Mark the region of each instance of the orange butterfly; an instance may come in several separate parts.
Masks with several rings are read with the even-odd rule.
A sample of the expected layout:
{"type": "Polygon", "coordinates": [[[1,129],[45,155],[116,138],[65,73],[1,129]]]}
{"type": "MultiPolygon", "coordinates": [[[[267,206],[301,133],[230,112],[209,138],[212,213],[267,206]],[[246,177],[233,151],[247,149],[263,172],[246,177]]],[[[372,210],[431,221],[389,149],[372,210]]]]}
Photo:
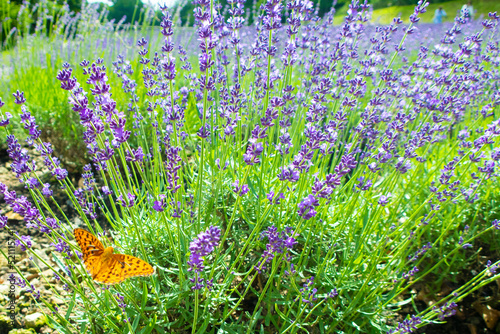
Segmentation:
{"type": "Polygon", "coordinates": [[[122,254],[113,254],[114,249],[111,247],[104,248],[101,242],[91,233],[83,229],[78,228],[73,230],[75,238],[78,243],[83,254],[84,263],[87,270],[95,281],[106,284],[116,284],[121,282],[130,277],[143,276],[151,276],[154,272],[154,268],[146,262],[133,256],[122,254]]]}

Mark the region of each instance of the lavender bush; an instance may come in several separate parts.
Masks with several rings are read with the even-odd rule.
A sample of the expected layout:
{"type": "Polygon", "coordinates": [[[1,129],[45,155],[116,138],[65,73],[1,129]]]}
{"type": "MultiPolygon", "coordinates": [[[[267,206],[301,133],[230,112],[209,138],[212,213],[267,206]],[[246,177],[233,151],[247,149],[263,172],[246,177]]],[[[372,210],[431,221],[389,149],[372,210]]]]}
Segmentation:
{"type": "MultiPolygon", "coordinates": [[[[496,167],[500,158],[499,139],[499,16],[494,12],[483,22],[468,22],[462,16],[440,27],[417,24],[428,3],[419,0],[408,26],[396,17],[390,26],[368,26],[369,6],[353,0],[342,27],[332,26],[334,11],[321,20],[309,0],[287,1],[268,0],[260,9],[256,26],[246,27],[243,2],[233,0],[225,10],[212,0],[196,0],[196,36],[186,45],[176,38],[172,16],[164,7],[159,38],[144,35],[137,38],[138,61],[131,64],[123,54],[108,67],[104,58],[64,64],[55,76],[79,122],[89,162],[84,168],[82,187],[75,186],[50,143],[41,140],[41,131],[22,90],[13,94],[17,109],[2,112],[12,170],[30,192],[32,201],[1,185],[4,200],[25,220],[28,228],[44,232],[56,248],[54,263],[45,263],[68,292],[59,296],[68,306],[62,315],[19,273],[14,279],[33,296],[36,302],[50,309],[50,325],[62,332],[124,333],[215,332],[308,332],[318,328],[330,333],[378,332],[408,333],[454,314],[461,299],[500,277],[498,258],[490,258],[470,280],[439,299],[436,303],[398,323],[393,318],[413,286],[432,277],[451,277],[463,268],[468,251],[480,237],[495,243],[500,225],[483,207],[498,196],[496,167]],[[73,224],[52,195],[57,187],[62,188],[87,228],[120,252],[137,256],[156,266],[156,275],[109,287],[96,285],[82,266],[81,254],[72,237],[73,224]],[[45,166],[37,166],[10,130],[14,111],[27,134],[26,142],[43,157],[45,166]],[[44,183],[37,175],[39,168],[50,170],[54,180],[44,183]],[[128,103],[117,103],[116,92],[127,95],[128,103]],[[423,38],[431,28],[434,38],[423,38]]],[[[34,257],[30,236],[17,235],[18,245],[34,257]]],[[[10,231],[5,217],[0,224],[10,231]]]]}

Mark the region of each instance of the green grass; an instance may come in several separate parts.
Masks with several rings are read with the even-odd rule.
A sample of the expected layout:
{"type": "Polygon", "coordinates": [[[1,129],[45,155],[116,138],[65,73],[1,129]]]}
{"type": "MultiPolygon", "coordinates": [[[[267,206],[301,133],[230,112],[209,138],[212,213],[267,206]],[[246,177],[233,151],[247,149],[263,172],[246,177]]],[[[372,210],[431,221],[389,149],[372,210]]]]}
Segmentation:
{"type": "MultiPolygon", "coordinates": [[[[372,18],[372,22],[376,22],[382,24],[387,24],[391,22],[394,17],[400,16],[404,22],[408,22],[408,18],[413,12],[415,6],[394,6],[391,7],[374,10],[372,18]]],[[[453,21],[457,13],[466,1],[460,0],[447,2],[434,4],[431,3],[427,8],[427,12],[420,15],[422,23],[432,23],[435,11],[438,7],[442,6],[448,16],[444,18],[444,21],[453,21]]],[[[477,19],[482,15],[487,16],[489,12],[496,11],[500,11],[500,1],[496,0],[482,0],[477,2],[473,2],[473,6],[476,12],[475,19],[477,19]]]]}
{"type": "MultiPolygon", "coordinates": [[[[371,22],[379,24],[387,24],[391,23],[394,17],[400,16],[405,23],[409,23],[409,17],[413,12],[415,6],[411,5],[406,6],[393,6],[374,10],[373,13],[371,22]]],[[[466,1],[462,0],[457,0],[441,3],[431,3],[427,8],[427,12],[418,16],[421,18],[420,22],[425,23],[432,23],[435,10],[441,5],[447,14],[443,21],[453,21],[457,13],[466,1]]],[[[489,12],[500,11],[500,1],[496,0],[481,0],[473,2],[473,7],[476,12],[475,19],[479,19],[481,15],[487,16],[489,12]]],[[[347,11],[347,6],[345,6],[338,10],[334,22],[336,24],[341,24],[347,11]]]]}

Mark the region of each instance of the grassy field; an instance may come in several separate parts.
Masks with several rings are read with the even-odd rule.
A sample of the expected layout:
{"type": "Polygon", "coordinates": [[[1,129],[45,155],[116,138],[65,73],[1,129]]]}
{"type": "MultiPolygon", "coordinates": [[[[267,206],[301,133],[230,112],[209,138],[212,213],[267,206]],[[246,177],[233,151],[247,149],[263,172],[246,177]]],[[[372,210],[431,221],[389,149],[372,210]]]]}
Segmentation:
{"type": "MultiPolygon", "coordinates": [[[[390,7],[377,9],[373,11],[371,23],[386,24],[391,23],[394,17],[400,17],[405,23],[409,22],[409,16],[413,13],[415,6],[413,5],[406,6],[392,6],[390,7]]],[[[435,11],[438,7],[442,6],[447,15],[442,21],[449,22],[453,21],[457,13],[466,1],[461,0],[433,4],[432,1],[427,8],[427,12],[420,15],[420,23],[432,23],[435,11]]],[[[500,11],[500,0],[481,0],[479,1],[474,1],[473,6],[476,12],[475,19],[479,19],[482,15],[486,18],[489,12],[500,11]]],[[[340,9],[334,21],[337,24],[341,24],[344,15],[346,14],[347,6],[340,9]]]]}

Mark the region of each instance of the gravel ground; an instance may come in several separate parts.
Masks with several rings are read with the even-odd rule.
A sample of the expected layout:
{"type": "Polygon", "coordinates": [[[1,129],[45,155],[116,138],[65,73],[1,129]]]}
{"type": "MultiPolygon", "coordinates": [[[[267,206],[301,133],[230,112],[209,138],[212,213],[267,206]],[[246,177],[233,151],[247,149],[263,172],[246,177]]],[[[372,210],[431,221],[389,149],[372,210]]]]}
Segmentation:
{"type": "MultiPolygon", "coordinates": [[[[47,326],[47,320],[44,314],[52,312],[45,305],[36,303],[33,298],[32,293],[26,292],[24,288],[15,285],[15,316],[14,329],[8,316],[9,294],[11,287],[9,276],[14,272],[18,278],[20,276],[8,266],[8,260],[0,254],[0,334],[4,334],[45,333],[58,333],[47,326]]],[[[61,314],[65,314],[65,299],[68,295],[61,282],[55,279],[54,274],[44,263],[36,258],[32,260],[19,247],[15,247],[15,266],[29,282],[52,306],[56,306],[61,314]]],[[[33,243],[32,249],[46,262],[55,265],[51,253],[55,248],[44,234],[32,229],[28,230],[21,216],[13,212],[11,208],[1,198],[0,203],[0,214],[8,216],[8,225],[13,231],[23,235],[30,235],[33,243]]],[[[8,186],[10,190],[15,190],[18,196],[22,195],[30,198],[29,191],[16,179],[15,174],[10,171],[10,165],[5,148],[0,148],[0,181],[8,186]]],[[[64,199],[62,191],[54,189],[54,195],[62,205],[62,209],[77,224],[79,219],[74,215],[74,211],[64,199]]],[[[9,233],[5,230],[0,230],[0,249],[7,255],[8,247],[9,233]]],[[[30,155],[36,160],[38,168],[44,165],[38,153],[28,149],[30,155]]],[[[42,168],[37,174],[43,181],[51,178],[48,170],[42,168]]]]}

